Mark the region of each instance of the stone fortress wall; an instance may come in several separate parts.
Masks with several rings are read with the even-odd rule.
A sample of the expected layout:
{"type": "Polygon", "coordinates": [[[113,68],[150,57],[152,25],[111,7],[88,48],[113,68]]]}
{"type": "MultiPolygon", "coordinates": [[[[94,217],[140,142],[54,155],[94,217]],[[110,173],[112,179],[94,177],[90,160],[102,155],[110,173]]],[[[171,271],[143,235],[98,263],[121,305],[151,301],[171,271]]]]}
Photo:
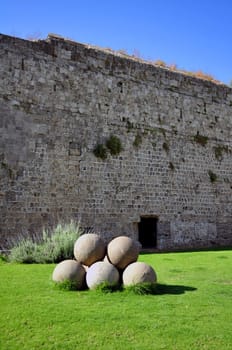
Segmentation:
{"type": "Polygon", "coordinates": [[[86,45],[76,43],[54,36],[49,36],[47,40],[32,42],[0,34],[0,237],[1,247],[9,246],[12,237],[27,233],[33,235],[60,222],[68,222],[72,219],[81,221],[82,227],[101,233],[106,241],[123,234],[140,239],[144,233],[139,223],[147,218],[153,220],[154,241],[152,245],[160,250],[167,250],[232,245],[232,89],[228,87],[141,62],[86,45]],[[93,151],[99,143],[104,145],[111,135],[120,138],[123,149],[117,156],[108,153],[106,160],[96,157],[93,151]]]}

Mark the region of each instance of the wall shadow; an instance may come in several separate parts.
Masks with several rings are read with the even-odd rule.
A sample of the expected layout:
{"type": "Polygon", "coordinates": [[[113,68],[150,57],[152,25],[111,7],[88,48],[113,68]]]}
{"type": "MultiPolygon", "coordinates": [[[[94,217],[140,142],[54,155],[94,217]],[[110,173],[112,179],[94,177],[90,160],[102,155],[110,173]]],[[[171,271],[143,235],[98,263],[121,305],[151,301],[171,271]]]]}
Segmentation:
{"type": "Polygon", "coordinates": [[[140,255],[164,254],[171,253],[171,254],[176,253],[187,253],[202,252],[221,251],[230,251],[232,250],[232,246],[220,246],[218,247],[204,247],[192,249],[193,248],[177,248],[174,250],[166,250],[164,249],[160,250],[156,248],[142,248],[140,252],[140,255]]]}

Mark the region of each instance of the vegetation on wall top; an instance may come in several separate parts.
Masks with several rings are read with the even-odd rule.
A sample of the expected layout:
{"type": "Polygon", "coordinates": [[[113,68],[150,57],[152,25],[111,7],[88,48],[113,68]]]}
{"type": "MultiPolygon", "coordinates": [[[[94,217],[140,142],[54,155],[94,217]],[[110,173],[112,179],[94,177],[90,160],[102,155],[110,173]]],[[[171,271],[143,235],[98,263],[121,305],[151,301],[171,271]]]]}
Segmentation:
{"type": "Polygon", "coordinates": [[[201,70],[194,71],[190,71],[180,68],[178,68],[177,64],[173,63],[169,64],[165,62],[166,61],[160,59],[154,60],[147,60],[143,58],[142,57],[138,52],[134,52],[131,56],[126,50],[113,50],[110,48],[98,48],[104,51],[110,52],[110,53],[137,61],[137,62],[146,63],[172,71],[197,78],[215,83],[216,84],[223,84],[222,82],[218,80],[212,75],[208,73],[206,73],[201,70]]]}
{"type": "MultiPolygon", "coordinates": [[[[160,59],[152,60],[148,60],[142,57],[139,51],[135,49],[133,53],[129,54],[126,49],[121,49],[115,50],[109,47],[105,47],[105,48],[93,45],[84,44],[88,49],[90,48],[112,54],[118,56],[133,60],[137,62],[145,63],[160,67],[172,71],[186,75],[209,81],[218,84],[223,84],[222,82],[216,79],[213,75],[206,73],[201,70],[195,71],[190,71],[180,68],[174,63],[169,64],[164,61],[160,59]]],[[[75,40],[55,34],[50,33],[47,40],[53,39],[57,39],[64,40],[69,43],[75,44],[76,42],[75,40]]],[[[41,41],[40,35],[36,33],[36,34],[28,36],[26,40],[35,41],[41,41]]],[[[232,86],[232,80],[227,86],[232,86]]]]}

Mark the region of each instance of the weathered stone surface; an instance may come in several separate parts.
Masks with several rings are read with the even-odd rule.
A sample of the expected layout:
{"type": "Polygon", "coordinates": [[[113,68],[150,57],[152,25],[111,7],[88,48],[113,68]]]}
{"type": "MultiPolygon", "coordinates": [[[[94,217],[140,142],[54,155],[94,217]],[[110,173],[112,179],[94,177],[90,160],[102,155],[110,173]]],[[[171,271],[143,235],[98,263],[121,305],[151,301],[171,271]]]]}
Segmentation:
{"type": "Polygon", "coordinates": [[[101,260],[105,257],[106,246],[104,242],[100,236],[96,234],[92,233],[90,234],[84,234],[79,237],[75,243],[74,248],[74,255],[77,261],[87,266],[89,266],[97,261],[101,260]]]}
{"type": "Polygon", "coordinates": [[[103,260],[105,262],[110,263],[110,262],[107,255],[106,255],[103,260]]]}
{"type": "Polygon", "coordinates": [[[53,281],[56,282],[63,282],[67,280],[75,282],[76,284],[77,289],[82,289],[85,285],[85,277],[86,273],[84,267],[78,262],[74,260],[65,260],[56,265],[56,266],[53,272],[52,277],[53,281]]]}
{"type": "Polygon", "coordinates": [[[181,249],[220,245],[232,245],[232,117],[232,89],[224,85],[220,85],[123,57],[98,49],[52,36],[46,41],[33,42],[2,35],[0,39],[0,249],[9,246],[14,236],[27,232],[34,235],[42,232],[42,228],[51,228],[61,221],[80,220],[83,227],[100,233],[107,242],[118,235],[125,235],[138,240],[138,226],[141,216],[157,217],[157,248],[161,250],[181,249]],[[99,143],[104,145],[111,135],[119,136],[124,150],[116,157],[108,152],[105,160],[95,157],[93,151],[99,143]],[[216,174],[216,182],[210,179],[209,170],[216,174]]]}
{"type": "Polygon", "coordinates": [[[150,283],[154,283],[157,281],[157,277],[155,272],[153,268],[149,265],[143,262],[136,262],[127,266],[127,267],[124,271],[122,276],[123,282],[124,285],[127,286],[136,284],[149,282],[150,283]]]}
{"type": "Polygon", "coordinates": [[[107,256],[109,261],[119,269],[123,269],[129,264],[136,261],[138,257],[139,253],[139,247],[138,243],[134,240],[128,237],[124,236],[119,236],[111,241],[108,245],[107,248],[107,256]]]}
{"type": "Polygon", "coordinates": [[[87,285],[90,289],[94,289],[95,288],[102,283],[112,284],[113,285],[118,283],[119,281],[119,273],[116,267],[109,263],[110,262],[101,261],[95,263],[91,266],[89,268],[86,275],[86,279],[87,285]]]}
{"type": "Polygon", "coordinates": [[[85,265],[82,264],[82,265],[86,272],[87,272],[87,271],[89,267],[85,265]]]}

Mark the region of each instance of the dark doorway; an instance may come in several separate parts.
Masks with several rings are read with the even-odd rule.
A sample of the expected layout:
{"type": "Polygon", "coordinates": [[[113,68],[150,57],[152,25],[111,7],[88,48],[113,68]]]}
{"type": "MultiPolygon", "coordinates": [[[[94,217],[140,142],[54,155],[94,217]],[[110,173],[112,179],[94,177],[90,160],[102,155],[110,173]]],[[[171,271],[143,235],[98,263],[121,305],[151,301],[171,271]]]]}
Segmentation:
{"type": "Polygon", "coordinates": [[[141,217],[141,220],[138,225],[139,235],[139,240],[142,245],[142,248],[156,248],[157,242],[157,223],[158,219],[153,217],[141,217]]]}

